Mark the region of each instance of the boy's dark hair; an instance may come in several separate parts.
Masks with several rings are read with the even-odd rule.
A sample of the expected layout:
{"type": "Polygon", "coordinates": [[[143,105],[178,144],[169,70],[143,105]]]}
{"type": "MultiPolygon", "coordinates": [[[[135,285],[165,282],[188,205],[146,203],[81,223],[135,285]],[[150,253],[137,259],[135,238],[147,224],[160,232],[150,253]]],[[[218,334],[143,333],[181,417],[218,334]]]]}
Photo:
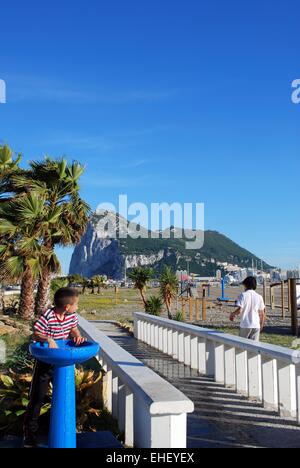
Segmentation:
{"type": "Polygon", "coordinates": [[[243,281],[243,285],[245,286],[247,290],[256,290],[257,288],[257,281],[255,277],[251,276],[249,276],[243,281]]]}
{"type": "Polygon", "coordinates": [[[75,300],[79,295],[78,291],[73,288],[66,287],[58,289],[54,295],[54,303],[56,307],[60,308],[64,307],[69,304],[73,305],[72,304],[76,301],[75,300]]]}

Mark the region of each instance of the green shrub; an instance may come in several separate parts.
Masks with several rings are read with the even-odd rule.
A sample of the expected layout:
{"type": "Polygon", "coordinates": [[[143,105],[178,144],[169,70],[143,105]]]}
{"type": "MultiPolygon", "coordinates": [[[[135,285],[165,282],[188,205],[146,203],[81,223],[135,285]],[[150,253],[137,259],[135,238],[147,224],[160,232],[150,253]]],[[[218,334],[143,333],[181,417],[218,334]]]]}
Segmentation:
{"type": "Polygon", "coordinates": [[[147,301],[145,308],[145,311],[150,314],[156,316],[160,316],[162,311],[163,303],[160,297],[154,296],[150,296],[150,297],[147,301]]]}

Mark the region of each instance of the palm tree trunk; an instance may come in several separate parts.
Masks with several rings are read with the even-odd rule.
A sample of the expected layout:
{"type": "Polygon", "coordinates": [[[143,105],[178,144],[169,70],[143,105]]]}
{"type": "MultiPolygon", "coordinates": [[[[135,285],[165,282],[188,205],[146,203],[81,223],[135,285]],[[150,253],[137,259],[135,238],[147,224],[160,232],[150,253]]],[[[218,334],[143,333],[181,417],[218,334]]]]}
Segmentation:
{"type": "Polygon", "coordinates": [[[166,304],[168,316],[169,319],[172,319],[171,308],[171,301],[168,297],[165,302],[166,304]]]}
{"type": "Polygon", "coordinates": [[[49,299],[50,292],[51,274],[48,268],[44,267],[41,274],[38,285],[38,289],[35,301],[35,316],[39,316],[44,312],[47,307],[49,299]]]}
{"type": "Polygon", "coordinates": [[[140,292],[144,306],[145,308],[147,304],[147,301],[143,290],[141,289],[140,288],[140,292]]]}
{"type": "Polygon", "coordinates": [[[22,278],[21,287],[21,291],[19,309],[19,314],[22,319],[28,321],[32,319],[34,315],[34,280],[31,269],[27,266],[22,278]]]}

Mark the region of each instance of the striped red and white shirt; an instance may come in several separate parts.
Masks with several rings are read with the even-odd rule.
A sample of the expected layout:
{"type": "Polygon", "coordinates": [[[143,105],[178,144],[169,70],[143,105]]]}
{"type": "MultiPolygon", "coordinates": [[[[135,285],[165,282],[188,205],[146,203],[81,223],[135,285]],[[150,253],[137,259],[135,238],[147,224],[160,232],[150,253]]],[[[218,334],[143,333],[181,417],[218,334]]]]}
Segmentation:
{"type": "Polygon", "coordinates": [[[34,331],[35,331],[47,337],[57,340],[63,339],[65,340],[69,338],[70,333],[71,329],[77,327],[78,323],[78,319],[75,313],[69,314],[65,314],[63,320],[60,320],[55,312],[55,309],[48,309],[37,321],[34,325],[34,331]]]}

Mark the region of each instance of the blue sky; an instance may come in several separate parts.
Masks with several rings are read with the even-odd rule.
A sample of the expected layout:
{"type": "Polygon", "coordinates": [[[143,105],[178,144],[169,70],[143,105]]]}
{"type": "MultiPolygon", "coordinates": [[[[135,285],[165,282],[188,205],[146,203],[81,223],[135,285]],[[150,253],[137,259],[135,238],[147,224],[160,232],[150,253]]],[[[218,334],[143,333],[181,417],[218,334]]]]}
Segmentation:
{"type": "MultiPolygon", "coordinates": [[[[271,263],[285,267],[293,267],[300,263],[299,166],[300,106],[291,102],[291,82],[300,77],[299,29],[300,23],[300,5],[298,0],[280,1],[268,0],[236,1],[131,0],[47,1],[12,1],[1,4],[0,77],[7,83],[7,104],[0,106],[0,141],[9,143],[15,150],[24,153],[24,162],[48,154],[55,156],[66,155],[71,159],[78,159],[86,165],[86,172],[82,182],[82,194],[94,208],[103,201],[116,203],[119,194],[128,193],[129,202],[205,202],[205,228],[218,230],[271,263]]],[[[67,270],[70,251],[59,251],[63,266],[67,270]]]]}

